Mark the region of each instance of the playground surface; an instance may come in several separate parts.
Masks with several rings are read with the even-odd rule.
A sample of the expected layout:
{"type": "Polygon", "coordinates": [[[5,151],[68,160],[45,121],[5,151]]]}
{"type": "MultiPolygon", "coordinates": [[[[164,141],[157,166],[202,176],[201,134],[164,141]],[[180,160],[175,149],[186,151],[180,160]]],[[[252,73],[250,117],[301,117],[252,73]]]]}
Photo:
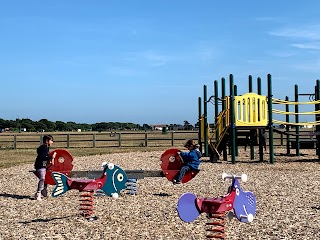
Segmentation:
{"type": "MultiPolygon", "coordinates": [[[[138,195],[132,196],[123,191],[117,200],[107,197],[95,197],[95,214],[99,219],[95,221],[88,221],[79,215],[79,194],[78,190],[72,190],[57,198],[48,197],[42,201],[29,200],[36,188],[37,180],[33,174],[28,171],[33,169],[33,164],[27,164],[5,169],[0,169],[0,209],[1,213],[0,224],[0,239],[175,239],[206,239],[205,224],[207,220],[205,214],[200,215],[193,223],[184,223],[180,219],[175,208],[179,198],[184,192],[191,192],[201,197],[214,197],[226,194],[230,181],[223,182],[221,178],[222,173],[237,174],[247,173],[248,181],[240,184],[244,190],[252,191],[255,195],[257,200],[257,213],[252,223],[246,225],[234,219],[226,221],[226,239],[320,239],[320,162],[316,162],[315,150],[301,150],[305,155],[298,157],[275,156],[275,164],[269,164],[268,153],[265,154],[263,163],[249,161],[250,151],[240,150],[236,165],[229,162],[211,163],[204,157],[200,167],[201,171],[192,181],[182,185],[174,185],[165,178],[147,178],[138,180],[138,195]]],[[[99,170],[103,161],[111,162],[120,166],[124,169],[160,170],[160,157],[163,151],[146,152],[118,153],[113,154],[73,158],[74,170],[99,170]]],[[[275,153],[285,153],[285,149],[275,149],[275,153]]],[[[53,188],[49,186],[50,195],[53,188]]]]}

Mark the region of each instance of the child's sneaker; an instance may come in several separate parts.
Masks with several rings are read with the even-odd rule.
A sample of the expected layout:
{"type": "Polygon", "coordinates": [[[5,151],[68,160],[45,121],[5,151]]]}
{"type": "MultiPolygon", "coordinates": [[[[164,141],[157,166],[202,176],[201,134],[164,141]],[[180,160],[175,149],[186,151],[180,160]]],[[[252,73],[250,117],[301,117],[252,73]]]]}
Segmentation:
{"type": "Polygon", "coordinates": [[[173,181],[173,183],[174,185],[179,184],[181,184],[181,182],[176,180],[175,178],[173,181]]]}
{"type": "Polygon", "coordinates": [[[42,201],[40,200],[42,200],[41,197],[41,193],[37,192],[34,196],[34,200],[42,201]]]}
{"type": "Polygon", "coordinates": [[[41,194],[43,197],[47,197],[48,193],[47,188],[44,188],[41,192],[41,194]]]}

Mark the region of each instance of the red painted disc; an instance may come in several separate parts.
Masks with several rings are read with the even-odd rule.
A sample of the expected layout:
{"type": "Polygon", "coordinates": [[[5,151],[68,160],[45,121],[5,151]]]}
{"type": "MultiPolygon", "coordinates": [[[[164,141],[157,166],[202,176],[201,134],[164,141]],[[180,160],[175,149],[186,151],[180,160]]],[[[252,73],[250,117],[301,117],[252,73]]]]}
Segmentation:
{"type": "Polygon", "coordinates": [[[52,177],[51,173],[54,172],[59,172],[69,176],[73,168],[73,163],[72,165],[73,158],[72,156],[67,150],[63,149],[57,149],[51,152],[50,153],[51,157],[55,151],[56,153],[56,154],[55,158],[48,162],[47,166],[47,170],[45,179],[45,183],[51,185],[55,185],[55,182],[52,177]]]}
{"type": "MultiPolygon", "coordinates": [[[[162,171],[165,176],[169,181],[173,181],[173,180],[176,176],[184,164],[179,154],[177,153],[181,150],[173,148],[165,151],[161,156],[161,162],[162,160],[161,167],[162,171]]],[[[193,171],[188,171],[185,175],[182,180],[182,183],[185,183],[189,181],[194,177],[196,176],[199,171],[200,170],[191,170],[193,171]]]]}

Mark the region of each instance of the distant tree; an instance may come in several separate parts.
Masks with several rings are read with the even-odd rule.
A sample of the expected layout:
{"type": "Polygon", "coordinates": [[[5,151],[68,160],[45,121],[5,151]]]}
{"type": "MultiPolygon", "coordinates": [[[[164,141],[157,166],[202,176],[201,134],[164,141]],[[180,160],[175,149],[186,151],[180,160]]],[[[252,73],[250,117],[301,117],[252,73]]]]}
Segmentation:
{"type": "Polygon", "coordinates": [[[0,119],[0,129],[8,128],[7,127],[7,121],[3,119],[0,119]]]}
{"type": "Polygon", "coordinates": [[[20,129],[23,128],[27,128],[25,129],[29,132],[35,132],[36,130],[36,128],[34,126],[34,121],[33,121],[30,119],[20,119],[19,122],[20,122],[19,126],[20,124],[20,129]]]}
{"type": "Polygon", "coordinates": [[[38,121],[46,126],[44,129],[46,131],[54,131],[55,127],[55,123],[50,121],[46,119],[41,119],[38,121]]]}
{"type": "Polygon", "coordinates": [[[34,125],[35,130],[40,132],[45,131],[47,131],[47,127],[43,122],[37,121],[39,122],[35,122],[34,125]]]}
{"type": "Polygon", "coordinates": [[[88,124],[84,123],[82,124],[78,124],[78,128],[82,130],[83,131],[91,131],[92,129],[92,128],[91,124],[88,124]]]}
{"type": "Polygon", "coordinates": [[[106,131],[107,127],[108,129],[108,124],[104,122],[100,122],[100,123],[93,124],[92,126],[92,130],[95,131],[106,131]]]}
{"type": "Polygon", "coordinates": [[[145,130],[150,130],[153,128],[151,126],[147,124],[143,124],[142,129],[145,130]]]}
{"type": "Polygon", "coordinates": [[[78,129],[77,124],[77,123],[69,121],[69,122],[66,123],[67,132],[68,131],[73,131],[78,129]]]}
{"type": "Polygon", "coordinates": [[[65,123],[61,121],[56,121],[55,124],[55,130],[58,131],[66,131],[67,130],[67,126],[66,123],[65,123]]]}
{"type": "Polygon", "coordinates": [[[192,130],[193,126],[186,120],[184,122],[184,130],[192,130]]]}

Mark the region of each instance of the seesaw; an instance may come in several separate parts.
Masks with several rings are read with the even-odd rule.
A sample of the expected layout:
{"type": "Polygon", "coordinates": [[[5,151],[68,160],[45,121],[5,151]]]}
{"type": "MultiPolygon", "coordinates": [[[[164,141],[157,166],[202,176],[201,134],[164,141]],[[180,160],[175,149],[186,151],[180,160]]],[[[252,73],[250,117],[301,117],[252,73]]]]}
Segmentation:
{"type": "MultiPolygon", "coordinates": [[[[72,163],[73,159],[72,155],[68,151],[64,149],[56,149],[49,154],[52,155],[56,151],[56,157],[52,162],[47,165],[47,171],[45,180],[45,184],[51,185],[55,185],[55,182],[52,177],[52,172],[59,172],[65,175],[70,177],[85,178],[93,179],[101,177],[102,172],[101,170],[79,171],[72,171],[73,167],[72,163]]],[[[183,165],[183,162],[178,154],[179,149],[172,148],[165,151],[160,157],[161,163],[160,165],[162,170],[161,171],[145,170],[125,170],[127,175],[128,179],[142,179],[146,177],[166,177],[170,181],[172,181],[183,165]]],[[[182,183],[186,183],[192,179],[198,174],[199,170],[188,171],[182,180],[182,183]]],[[[35,171],[29,171],[35,173],[35,171]]]]}
{"type": "MultiPolygon", "coordinates": [[[[91,215],[93,214],[93,192],[101,190],[103,194],[110,196],[116,197],[119,192],[126,187],[124,183],[128,182],[127,186],[136,193],[136,181],[131,180],[141,179],[147,177],[165,177],[171,182],[175,176],[179,171],[183,164],[183,163],[178,154],[179,149],[170,149],[164,152],[161,156],[161,165],[162,171],[127,170],[123,170],[119,167],[112,164],[105,164],[103,171],[99,170],[87,171],[72,171],[73,167],[72,163],[73,159],[72,155],[65,149],[58,149],[51,152],[50,155],[56,152],[56,156],[47,166],[47,172],[45,178],[45,184],[50,185],[56,185],[56,186],[52,193],[52,197],[57,197],[69,190],[74,189],[79,190],[80,194],[80,210],[82,215],[89,219],[92,219],[91,215]],[[120,186],[116,189],[112,187],[117,178],[114,178],[113,165],[117,172],[122,174],[120,178],[121,182],[120,186]]],[[[199,171],[189,171],[184,177],[182,181],[184,184],[196,176],[199,171]]],[[[42,191],[42,195],[47,196],[47,190],[46,188],[42,191]]],[[[36,171],[32,171],[36,175],[36,171]]]]}
{"type": "Polygon", "coordinates": [[[240,176],[232,175],[222,174],[222,180],[232,179],[232,182],[228,189],[228,193],[224,196],[216,197],[210,197],[202,198],[198,197],[192,193],[184,193],[179,199],[177,206],[178,215],[183,222],[192,222],[202,213],[206,213],[209,220],[206,224],[207,238],[224,239],[226,234],[225,231],[225,218],[227,214],[230,218],[234,216],[240,221],[246,223],[252,222],[256,211],[256,200],[254,194],[248,191],[243,191],[238,180],[247,181],[247,175],[243,174],[240,176]]]}
{"type": "MultiPolygon", "coordinates": [[[[130,179],[142,179],[146,177],[166,177],[170,181],[172,181],[183,166],[183,162],[178,154],[179,149],[172,148],[165,151],[160,157],[161,163],[160,165],[162,170],[161,171],[151,170],[125,170],[129,180],[130,179]]],[[[94,170],[92,171],[72,171],[70,176],[79,177],[95,178],[101,174],[101,170],[94,170]]],[[[192,179],[198,174],[199,170],[195,170],[187,172],[182,180],[182,183],[186,183],[192,179]]]]}

